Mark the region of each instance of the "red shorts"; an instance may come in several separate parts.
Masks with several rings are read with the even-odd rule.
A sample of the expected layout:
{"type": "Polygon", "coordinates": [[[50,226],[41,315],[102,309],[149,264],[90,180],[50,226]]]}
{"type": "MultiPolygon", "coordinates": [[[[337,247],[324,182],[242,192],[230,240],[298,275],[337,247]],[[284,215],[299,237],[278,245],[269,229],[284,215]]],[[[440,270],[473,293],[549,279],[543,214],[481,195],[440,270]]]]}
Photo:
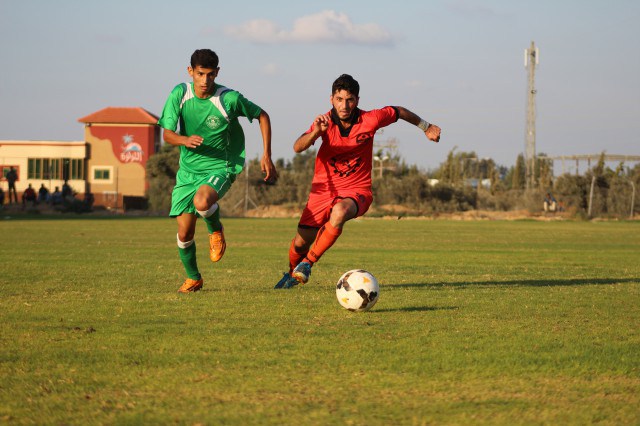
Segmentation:
{"type": "Polygon", "coordinates": [[[363,190],[348,190],[337,193],[328,191],[320,192],[311,192],[307,203],[303,211],[299,222],[299,226],[313,228],[321,228],[329,219],[333,206],[342,200],[348,198],[354,200],[357,206],[357,213],[355,217],[359,217],[365,214],[374,200],[371,191],[363,190]]]}

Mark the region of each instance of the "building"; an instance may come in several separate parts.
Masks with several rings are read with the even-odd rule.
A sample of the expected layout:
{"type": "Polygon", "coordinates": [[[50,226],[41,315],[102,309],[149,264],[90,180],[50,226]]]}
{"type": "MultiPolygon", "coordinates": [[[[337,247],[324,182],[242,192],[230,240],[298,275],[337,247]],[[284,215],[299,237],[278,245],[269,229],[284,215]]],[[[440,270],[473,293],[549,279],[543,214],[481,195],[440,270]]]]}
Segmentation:
{"type": "MultiPolygon", "coordinates": [[[[86,182],[85,175],[88,147],[86,141],[28,141],[0,140],[0,154],[1,186],[6,193],[8,186],[6,179],[7,174],[12,167],[16,171],[18,178],[16,182],[16,189],[20,203],[24,191],[30,184],[37,191],[43,183],[51,192],[57,187],[60,191],[65,180],[67,180],[73,191],[82,196],[86,191],[86,182]]],[[[9,203],[8,194],[5,198],[5,203],[9,203]]]]}
{"type": "Polygon", "coordinates": [[[143,198],[148,187],[145,168],[148,158],[160,149],[160,129],[156,124],[159,117],[141,108],[125,108],[109,107],[77,120],[85,125],[84,141],[0,141],[0,166],[3,189],[7,190],[6,175],[12,166],[17,171],[18,177],[16,187],[19,197],[30,183],[36,190],[43,184],[51,190],[60,188],[66,179],[78,198],[82,198],[85,193],[93,193],[94,205],[114,209],[126,207],[127,202],[131,205],[139,204],[143,198]]]}

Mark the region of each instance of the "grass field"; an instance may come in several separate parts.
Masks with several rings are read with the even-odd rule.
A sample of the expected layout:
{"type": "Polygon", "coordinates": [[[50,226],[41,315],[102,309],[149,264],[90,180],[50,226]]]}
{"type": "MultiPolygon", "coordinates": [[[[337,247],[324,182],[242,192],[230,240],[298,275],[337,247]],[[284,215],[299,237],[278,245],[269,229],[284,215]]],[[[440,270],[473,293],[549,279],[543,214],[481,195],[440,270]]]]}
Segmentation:
{"type": "Polygon", "coordinates": [[[175,293],[184,278],[175,243],[176,223],[168,218],[89,219],[73,216],[69,219],[0,220],[0,424],[291,424],[300,425],[553,424],[640,424],[640,222],[471,222],[368,219],[349,222],[342,237],[315,268],[309,284],[292,290],[272,290],[286,266],[288,246],[297,224],[294,219],[225,219],[228,250],[219,264],[208,262],[205,225],[198,223],[197,244],[205,286],[201,292],[185,295],[175,293]],[[381,298],[371,312],[354,314],[341,308],[335,298],[335,282],[344,271],[358,267],[371,271],[381,282],[381,298]]]}

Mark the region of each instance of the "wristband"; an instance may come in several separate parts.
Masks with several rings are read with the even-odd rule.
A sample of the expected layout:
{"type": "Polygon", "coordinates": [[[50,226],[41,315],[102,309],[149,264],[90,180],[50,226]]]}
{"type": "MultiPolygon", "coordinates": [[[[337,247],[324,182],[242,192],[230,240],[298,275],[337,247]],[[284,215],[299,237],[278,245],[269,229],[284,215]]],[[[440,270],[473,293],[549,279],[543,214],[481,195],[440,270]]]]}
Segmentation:
{"type": "Polygon", "coordinates": [[[429,123],[423,119],[421,119],[419,124],[416,126],[419,127],[425,133],[430,125],[430,123],[429,123]]]}

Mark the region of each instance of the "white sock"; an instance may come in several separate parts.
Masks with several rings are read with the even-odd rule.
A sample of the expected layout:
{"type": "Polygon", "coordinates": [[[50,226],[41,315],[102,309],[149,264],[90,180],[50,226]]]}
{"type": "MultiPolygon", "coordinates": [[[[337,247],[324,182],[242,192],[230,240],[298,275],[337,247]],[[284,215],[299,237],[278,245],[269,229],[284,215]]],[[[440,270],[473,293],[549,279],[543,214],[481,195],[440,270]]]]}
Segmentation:
{"type": "Polygon", "coordinates": [[[204,211],[197,210],[198,213],[204,218],[206,218],[210,216],[215,213],[215,212],[218,208],[218,206],[217,202],[213,204],[208,210],[204,211]]]}
{"type": "Polygon", "coordinates": [[[179,248],[184,249],[188,248],[190,246],[194,243],[194,241],[193,239],[189,241],[185,242],[180,241],[179,236],[177,236],[177,244],[179,248]]]}

